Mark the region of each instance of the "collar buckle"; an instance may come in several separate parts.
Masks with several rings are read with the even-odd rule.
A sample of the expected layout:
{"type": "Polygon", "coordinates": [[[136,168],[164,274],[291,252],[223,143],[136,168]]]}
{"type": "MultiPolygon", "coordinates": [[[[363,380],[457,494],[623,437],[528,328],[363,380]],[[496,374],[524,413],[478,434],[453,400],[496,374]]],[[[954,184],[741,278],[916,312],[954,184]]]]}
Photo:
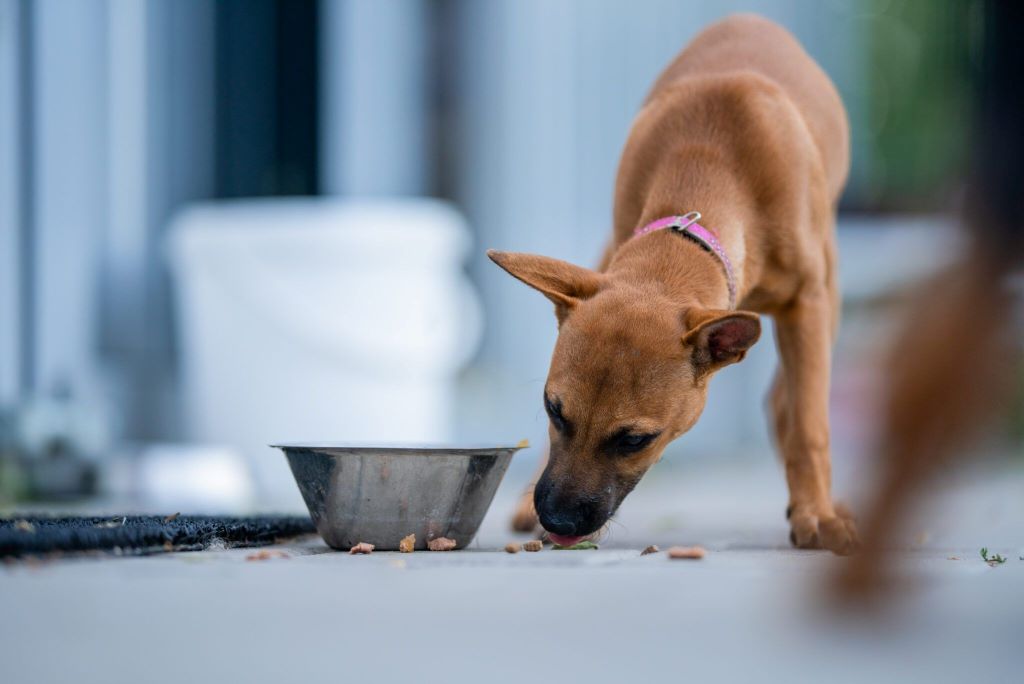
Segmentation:
{"type": "Polygon", "coordinates": [[[702,216],[699,211],[692,211],[684,215],[675,217],[676,220],[671,224],[668,227],[674,231],[682,233],[688,228],[697,222],[702,216]]]}

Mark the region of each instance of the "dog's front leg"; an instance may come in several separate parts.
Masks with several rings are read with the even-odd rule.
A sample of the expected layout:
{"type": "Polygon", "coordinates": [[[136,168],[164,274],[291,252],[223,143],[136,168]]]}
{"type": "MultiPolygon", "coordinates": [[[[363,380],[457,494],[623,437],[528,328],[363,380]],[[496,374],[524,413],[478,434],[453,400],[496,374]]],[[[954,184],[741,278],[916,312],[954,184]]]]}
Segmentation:
{"type": "Polygon", "coordinates": [[[793,304],[775,317],[777,338],[782,367],[772,406],[778,441],[784,461],[789,492],[788,515],[793,545],[803,548],[826,548],[838,554],[852,553],[859,544],[853,520],[845,510],[836,510],[831,497],[831,471],[829,437],[828,402],[830,379],[833,298],[824,286],[799,295],[793,304]]]}
{"type": "Polygon", "coordinates": [[[517,503],[510,522],[510,526],[513,531],[525,533],[532,533],[539,526],[539,519],[534,504],[534,488],[546,466],[548,458],[549,448],[546,447],[540,458],[537,471],[529,486],[521,495],[517,503]]]}

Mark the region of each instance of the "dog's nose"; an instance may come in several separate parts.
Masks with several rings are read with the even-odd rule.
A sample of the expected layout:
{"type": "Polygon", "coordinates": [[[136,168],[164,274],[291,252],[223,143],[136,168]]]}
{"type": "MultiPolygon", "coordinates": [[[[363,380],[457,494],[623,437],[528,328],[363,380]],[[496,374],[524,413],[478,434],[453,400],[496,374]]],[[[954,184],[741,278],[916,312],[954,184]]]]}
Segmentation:
{"type": "Polygon", "coordinates": [[[597,508],[593,502],[579,496],[556,490],[548,479],[542,477],[535,489],[534,501],[539,520],[544,529],[554,534],[569,537],[585,535],[595,531],[606,520],[596,514],[597,508]]]}
{"type": "Polygon", "coordinates": [[[555,515],[548,515],[543,513],[539,516],[542,527],[552,533],[564,536],[572,536],[576,534],[577,527],[574,521],[566,518],[555,515]]]}

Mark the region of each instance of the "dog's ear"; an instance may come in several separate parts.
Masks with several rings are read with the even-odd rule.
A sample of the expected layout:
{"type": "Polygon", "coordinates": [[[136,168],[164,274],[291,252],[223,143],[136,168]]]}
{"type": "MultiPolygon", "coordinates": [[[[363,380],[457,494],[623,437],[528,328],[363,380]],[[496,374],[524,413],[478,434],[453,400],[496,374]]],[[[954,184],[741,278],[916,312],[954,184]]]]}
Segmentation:
{"type": "Polygon", "coordinates": [[[742,360],[748,350],[760,337],[761,329],[759,317],[753,313],[742,311],[730,311],[710,309],[691,309],[686,312],[685,321],[688,331],[683,339],[683,343],[694,347],[693,360],[698,369],[706,372],[742,360]]]}
{"type": "Polygon", "coordinates": [[[603,276],[595,271],[553,258],[536,255],[488,250],[487,255],[495,263],[514,277],[542,293],[555,304],[556,315],[560,324],[579,302],[595,295],[601,287],[603,276]]]}

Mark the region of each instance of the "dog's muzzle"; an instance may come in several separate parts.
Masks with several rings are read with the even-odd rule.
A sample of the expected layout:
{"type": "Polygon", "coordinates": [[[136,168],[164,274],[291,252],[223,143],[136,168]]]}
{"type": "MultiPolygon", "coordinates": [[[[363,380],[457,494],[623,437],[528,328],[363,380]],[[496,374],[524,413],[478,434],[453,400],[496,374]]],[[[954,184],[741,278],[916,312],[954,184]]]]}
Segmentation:
{"type": "Polygon", "coordinates": [[[542,480],[536,487],[534,495],[534,503],[541,525],[550,533],[564,537],[583,537],[598,531],[610,517],[609,507],[598,502],[584,498],[562,495],[555,491],[552,486],[542,480]]]}

